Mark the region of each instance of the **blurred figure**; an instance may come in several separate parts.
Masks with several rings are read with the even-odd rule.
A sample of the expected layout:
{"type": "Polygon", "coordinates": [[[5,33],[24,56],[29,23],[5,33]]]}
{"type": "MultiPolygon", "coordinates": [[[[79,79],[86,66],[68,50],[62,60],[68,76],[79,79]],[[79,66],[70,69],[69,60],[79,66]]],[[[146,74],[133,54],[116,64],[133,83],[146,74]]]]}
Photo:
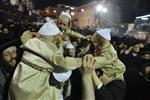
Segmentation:
{"type": "Polygon", "coordinates": [[[75,40],[73,43],[72,41],[72,44],[75,48],[79,45],[78,44],[75,40]]]}
{"type": "Polygon", "coordinates": [[[7,100],[7,97],[9,85],[11,78],[16,67],[16,65],[19,59],[17,59],[19,55],[17,55],[17,52],[18,48],[21,44],[21,43],[18,39],[16,40],[12,38],[8,38],[6,37],[2,39],[1,37],[0,54],[0,100],[7,100]]]}
{"type": "Polygon", "coordinates": [[[125,71],[125,67],[123,63],[118,59],[117,53],[114,48],[111,44],[110,42],[111,38],[110,34],[111,30],[106,28],[107,29],[101,29],[95,32],[94,35],[91,36],[91,40],[93,44],[94,48],[94,52],[91,53],[93,54],[96,61],[96,74],[92,76],[96,89],[95,87],[96,93],[95,91],[96,96],[96,100],[123,100],[125,92],[125,86],[124,77],[123,75],[125,71]]]}
{"type": "Polygon", "coordinates": [[[0,23],[0,29],[3,29],[3,24],[0,23]]]}
{"type": "Polygon", "coordinates": [[[150,64],[148,59],[146,64],[145,62],[145,64],[140,67],[142,68],[139,68],[139,73],[142,77],[143,76],[144,79],[148,82],[150,82],[150,64]]]}
{"type": "Polygon", "coordinates": [[[64,58],[63,52],[62,39],[60,33],[60,31],[53,21],[45,23],[38,32],[39,36],[39,38],[37,34],[35,38],[32,38],[32,33],[28,31],[27,33],[30,33],[29,38],[23,37],[21,38],[26,40],[22,40],[24,44],[23,43],[24,52],[22,60],[18,64],[14,74],[10,85],[9,96],[9,100],[63,100],[62,91],[61,87],[63,86],[63,82],[53,81],[54,79],[51,74],[53,72],[58,73],[58,74],[66,71],[73,70],[80,67],[82,62],[81,63],[81,59],[77,58],[68,57],[64,58]]]}
{"type": "Polygon", "coordinates": [[[8,28],[3,28],[3,32],[4,34],[8,34],[9,32],[8,28]]]}
{"type": "Polygon", "coordinates": [[[3,32],[0,28],[0,37],[3,33],[3,32]]]}
{"type": "MultiPolygon", "coordinates": [[[[62,87],[61,87],[63,95],[64,100],[68,100],[70,98],[71,92],[71,86],[70,79],[69,81],[71,74],[72,76],[72,72],[70,69],[69,71],[59,72],[61,73],[53,72],[52,73],[50,78],[53,76],[54,77],[57,82],[58,80],[58,84],[59,82],[63,83],[62,87]]],[[[66,56],[71,57],[75,57],[75,49],[71,43],[67,43],[64,47],[64,57],[68,57],[66,56]]],[[[50,81],[50,85],[52,82],[53,81],[50,81]]]]}
{"type": "MultiPolygon", "coordinates": [[[[109,29],[101,29],[93,33],[95,34],[88,37],[91,39],[91,44],[93,48],[94,49],[90,49],[88,46],[89,51],[86,53],[89,53],[93,55],[96,61],[95,65],[92,66],[91,67],[95,66],[95,71],[93,71],[92,76],[93,83],[95,91],[95,99],[98,100],[123,100],[125,92],[125,86],[124,77],[123,75],[125,71],[125,67],[123,63],[118,59],[117,53],[113,47],[110,42],[111,38],[110,34],[111,30],[109,29]]],[[[79,99],[82,92],[80,92],[80,86],[76,81],[74,84],[77,84],[75,91],[73,91],[73,100],[78,100],[79,99]],[[79,94],[80,93],[80,96],[79,94]],[[75,98],[77,99],[74,99],[75,98]]],[[[83,77],[81,76],[76,74],[76,77],[83,77]]],[[[76,80],[80,82],[79,79],[75,78],[76,80]]],[[[92,98],[91,100],[93,100],[92,98]]],[[[88,84],[88,81],[87,82],[88,84]]]]}
{"type": "Polygon", "coordinates": [[[126,92],[125,99],[123,100],[147,100],[145,99],[150,98],[150,94],[149,96],[150,90],[150,62],[149,64],[150,60],[146,60],[146,61],[143,65],[139,66],[138,65],[138,69],[129,73],[128,74],[128,78],[126,80],[127,87],[126,92]]]}
{"type": "Polygon", "coordinates": [[[71,43],[67,43],[69,44],[66,44],[65,49],[66,55],[64,56],[75,57],[75,48],[71,43]]]}

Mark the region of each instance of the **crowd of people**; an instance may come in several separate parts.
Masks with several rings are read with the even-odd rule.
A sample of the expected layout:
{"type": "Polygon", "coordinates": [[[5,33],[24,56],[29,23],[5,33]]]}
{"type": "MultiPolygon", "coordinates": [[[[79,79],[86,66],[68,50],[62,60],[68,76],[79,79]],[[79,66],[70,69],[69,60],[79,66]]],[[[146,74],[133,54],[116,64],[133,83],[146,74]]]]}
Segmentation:
{"type": "Polygon", "coordinates": [[[47,17],[45,22],[42,26],[33,24],[37,20],[39,16],[33,15],[29,16],[25,15],[28,13],[18,11],[16,8],[11,8],[10,6],[6,5],[5,9],[0,10],[1,15],[0,28],[0,100],[134,100],[132,99],[140,100],[145,100],[150,98],[149,94],[150,86],[150,45],[144,40],[139,40],[132,37],[126,36],[121,38],[116,36],[111,36],[111,28],[103,28],[96,30],[90,30],[86,29],[81,31],[80,29],[73,31],[72,22],[71,16],[68,11],[62,13],[58,16],[56,20],[51,19],[47,17]],[[4,12],[7,10],[9,12],[4,12]]]}

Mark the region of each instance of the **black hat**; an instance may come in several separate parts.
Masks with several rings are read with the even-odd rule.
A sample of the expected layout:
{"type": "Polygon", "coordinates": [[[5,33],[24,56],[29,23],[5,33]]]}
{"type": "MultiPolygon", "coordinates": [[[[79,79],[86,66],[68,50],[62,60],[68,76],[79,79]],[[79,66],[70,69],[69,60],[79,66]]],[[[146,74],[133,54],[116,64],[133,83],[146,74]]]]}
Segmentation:
{"type": "Polygon", "coordinates": [[[136,37],[131,37],[127,36],[123,38],[122,41],[126,44],[130,46],[133,46],[139,43],[144,43],[144,40],[140,40],[135,38],[136,37]]]}
{"type": "Polygon", "coordinates": [[[9,37],[4,37],[0,38],[0,53],[4,51],[3,50],[11,46],[16,46],[17,48],[22,44],[20,39],[13,38],[9,37]]]}
{"type": "Polygon", "coordinates": [[[150,54],[150,44],[147,44],[144,46],[145,47],[140,50],[141,54],[150,54]]]}
{"type": "Polygon", "coordinates": [[[145,61],[142,65],[138,67],[138,71],[144,71],[142,70],[146,68],[144,67],[150,67],[150,62],[149,64],[150,60],[145,60],[145,61]]]}

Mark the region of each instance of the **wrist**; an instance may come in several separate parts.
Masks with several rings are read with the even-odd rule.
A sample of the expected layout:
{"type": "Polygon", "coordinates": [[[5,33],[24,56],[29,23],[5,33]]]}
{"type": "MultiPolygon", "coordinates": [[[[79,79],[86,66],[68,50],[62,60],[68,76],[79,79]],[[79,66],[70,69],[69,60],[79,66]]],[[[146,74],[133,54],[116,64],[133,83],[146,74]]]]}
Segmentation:
{"type": "Polygon", "coordinates": [[[86,73],[82,73],[82,77],[83,79],[87,79],[92,77],[90,73],[84,72],[86,73]]]}

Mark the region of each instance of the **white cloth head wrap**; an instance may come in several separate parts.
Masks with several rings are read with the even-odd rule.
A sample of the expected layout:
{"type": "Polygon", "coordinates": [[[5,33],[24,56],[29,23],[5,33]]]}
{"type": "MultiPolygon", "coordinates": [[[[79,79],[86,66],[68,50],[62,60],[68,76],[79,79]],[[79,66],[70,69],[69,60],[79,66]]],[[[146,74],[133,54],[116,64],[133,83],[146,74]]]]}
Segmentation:
{"type": "Polygon", "coordinates": [[[47,17],[45,18],[46,22],[52,21],[53,20],[49,17],[47,17]]]}
{"type": "Polygon", "coordinates": [[[52,73],[55,79],[60,82],[64,82],[68,80],[70,77],[72,73],[72,71],[66,71],[68,72],[58,73],[52,72],[54,73],[52,73]]]}
{"type": "Polygon", "coordinates": [[[63,15],[69,17],[70,20],[71,18],[71,16],[69,10],[65,11],[66,12],[62,11],[63,12],[59,15],[63,15]]]}
{"type": "Polygon", "coordinates": [[[97,33],[104,38],[110,41],[111,39],[111,34],[110,36],[111,29],[107,28],[103,29],[101,29],[95,32],[97,33]]]}
{"type": "Polygon", "coordinates": [[[47,36],[51,36],[56,35],[60,33],[61,33],[59,29],[56,25],[54,21],[51,19],[43,25],[38,32],[42,35],[47,36]]]}
{"type": "Polygon", "coordinates": [[[70,42],[66,44],[65,47],[67,49],[74,49],[74,45],[73,47],[72,42],[71,44],[70,42]]]}

